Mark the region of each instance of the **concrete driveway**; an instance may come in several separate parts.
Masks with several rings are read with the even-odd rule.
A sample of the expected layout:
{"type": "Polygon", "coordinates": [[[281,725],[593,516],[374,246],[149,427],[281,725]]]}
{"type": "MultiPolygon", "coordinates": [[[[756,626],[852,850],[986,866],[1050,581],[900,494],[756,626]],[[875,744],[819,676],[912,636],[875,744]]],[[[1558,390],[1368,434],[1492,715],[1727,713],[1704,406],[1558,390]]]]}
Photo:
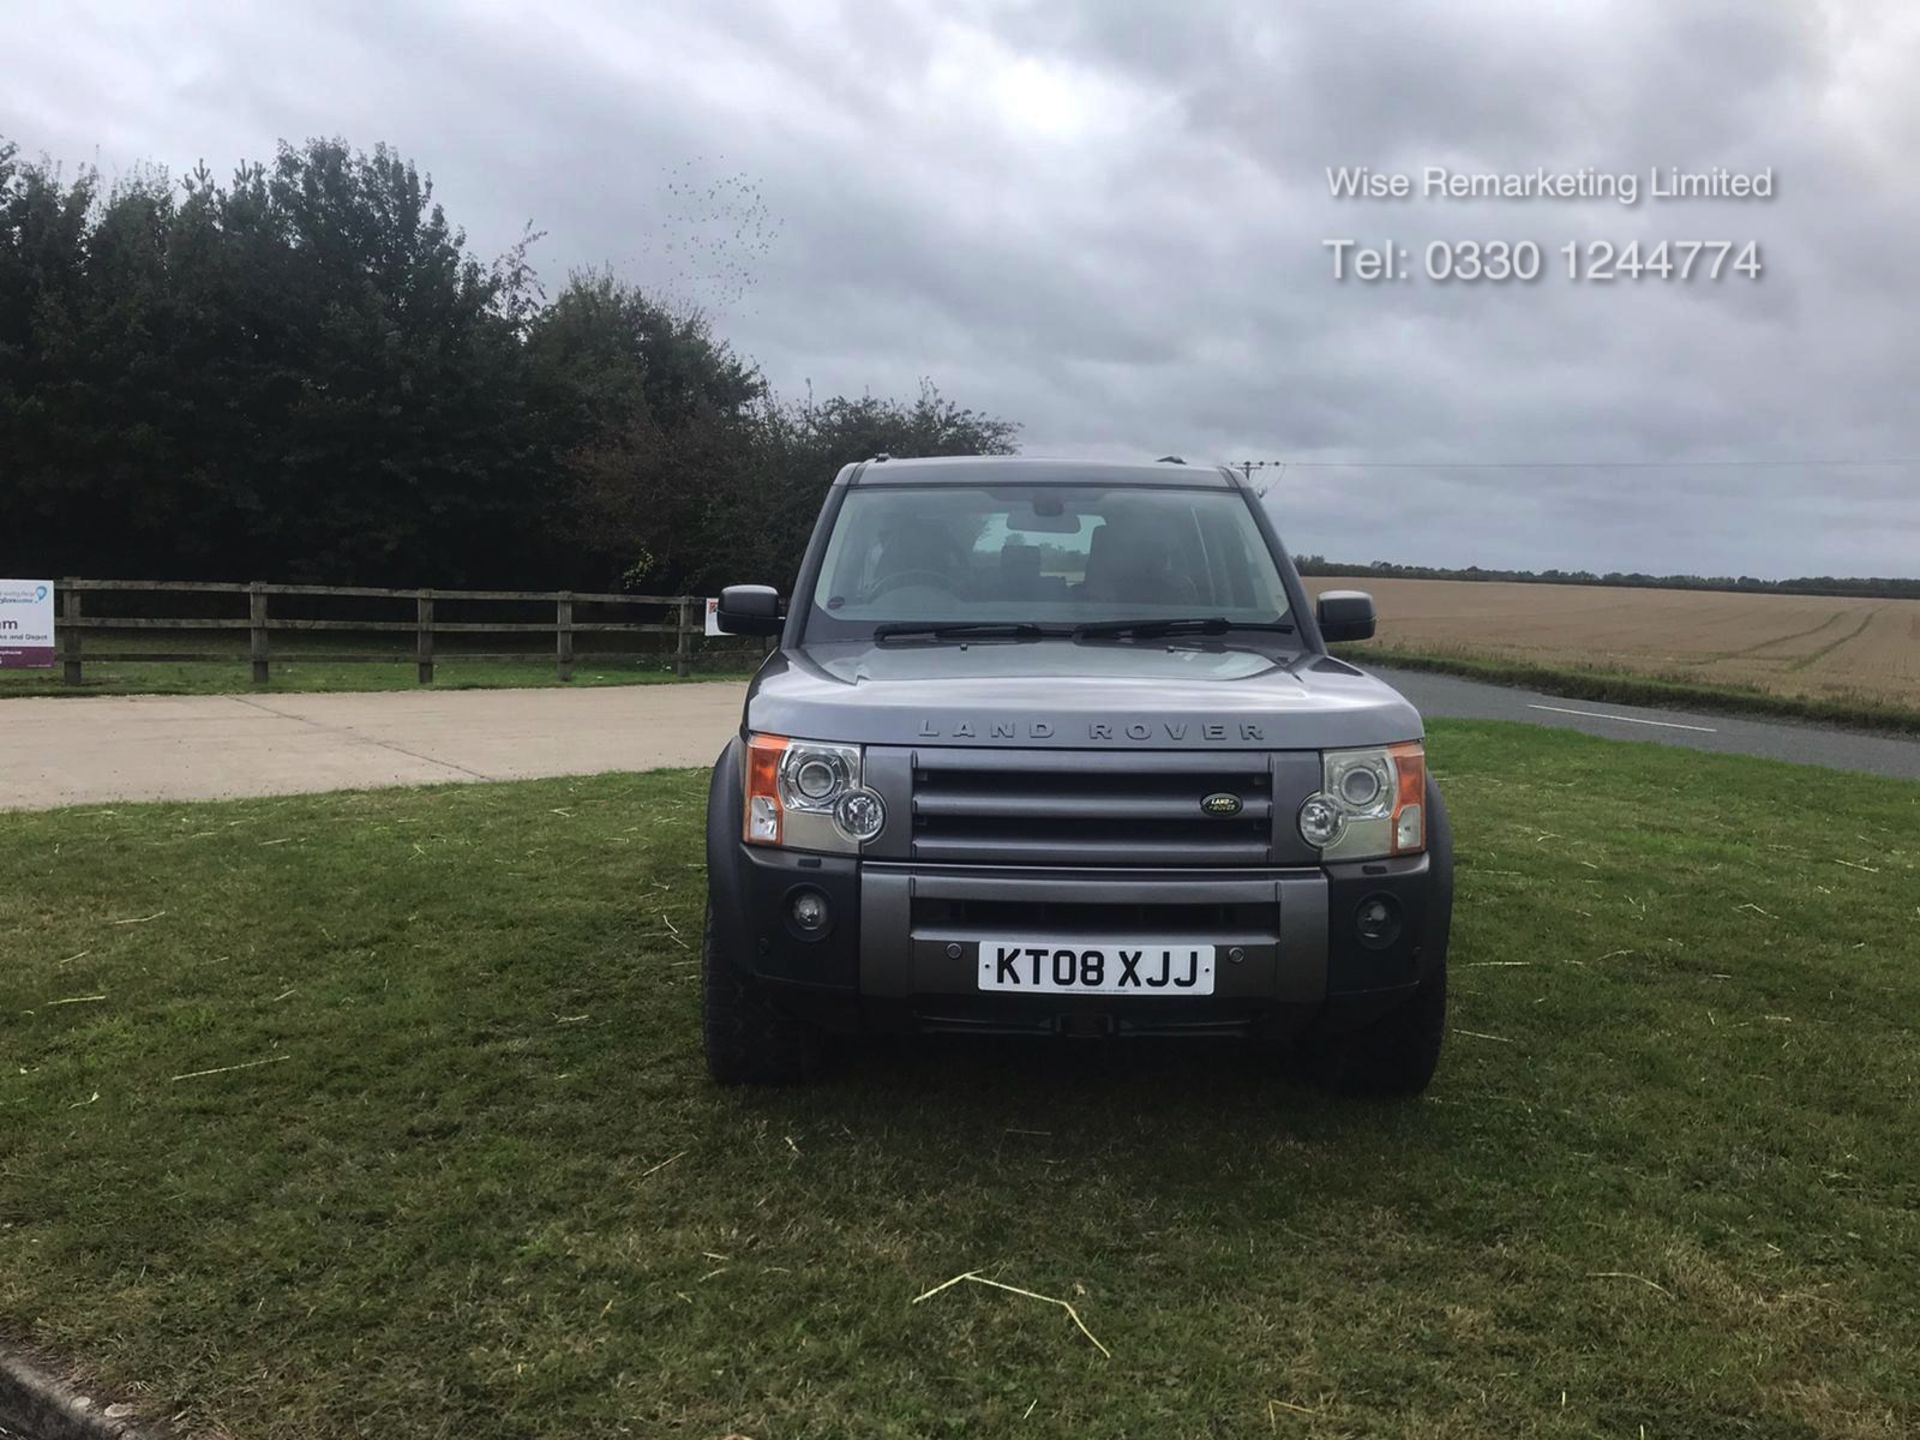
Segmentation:
{"type": "Polygon", "coordinates": [[[0,808],[35,809],[126,800],[198,799],[710,765],[738,724],[745,683],[732,681],[589,688],[301,695],[24,698],[0,701],[0,808]]]}
{"type": "MultiPolygon", "coordinates": [[[[273,696],[0,699],[0,810],[153,799],[197,799],[709,765],[739,725],[743,681],[590,688],[273,696]]],[[[1445,676],[1382,670],[1427,716],[1508,719],[1607,736],[1773,758],[1906,778],[1920,778],[1920,742],[1855,734],[1813,726],[1563,700],[1445,676]]]]}

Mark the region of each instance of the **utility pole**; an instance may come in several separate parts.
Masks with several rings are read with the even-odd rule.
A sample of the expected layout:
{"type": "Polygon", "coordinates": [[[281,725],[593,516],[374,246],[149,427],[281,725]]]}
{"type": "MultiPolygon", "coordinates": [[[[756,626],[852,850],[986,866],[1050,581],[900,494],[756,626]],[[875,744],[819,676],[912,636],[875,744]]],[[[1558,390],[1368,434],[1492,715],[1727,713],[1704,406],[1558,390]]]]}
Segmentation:
{"type": "Polygon", "coordinates": [[[1260,460],[1244,459],[1231,467],[1240,469],[1246,482],[1250,485],[1253,472],[1258,469],[1275,468],[1283,472],[1289,463],[1285,460],[1260,460]]]}

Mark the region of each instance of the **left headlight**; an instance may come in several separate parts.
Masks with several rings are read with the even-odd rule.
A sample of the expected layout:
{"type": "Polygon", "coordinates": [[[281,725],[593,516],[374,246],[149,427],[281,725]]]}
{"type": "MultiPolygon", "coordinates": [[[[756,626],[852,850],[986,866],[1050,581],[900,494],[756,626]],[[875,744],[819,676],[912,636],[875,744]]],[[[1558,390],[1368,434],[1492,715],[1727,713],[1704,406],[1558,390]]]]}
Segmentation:
{"type": "Polygon", "coordinates": [[[853,854],[885,826],[885,806],[878,795],[863,785],[863,755],[861,747],[754,734],[749,741],[742,836],[747,843],[853,854]]]}
{"type": "Polygon", "coordinates": [[[1318,848],[1324,860],[1366,860],[1421,853],[1425,848],[1425,765],[1423,744],[1412,742],[1392,746],[1323,752],[1323,781],[1321,789],[1304,803],[1297,821],[1304,839],[1318,848]]]}

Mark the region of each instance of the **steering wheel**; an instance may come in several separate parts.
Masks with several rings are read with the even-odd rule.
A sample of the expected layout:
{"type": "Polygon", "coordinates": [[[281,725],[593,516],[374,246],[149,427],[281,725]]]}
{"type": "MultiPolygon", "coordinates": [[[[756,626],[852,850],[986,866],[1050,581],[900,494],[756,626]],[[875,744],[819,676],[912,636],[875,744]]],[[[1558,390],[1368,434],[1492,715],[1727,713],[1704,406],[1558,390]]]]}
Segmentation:
{"type": "Polygon", "coordinates": [[[871,592],[876,597],[906,584],[913,583],[929,585],[950,594],[954,593],[951,576],[929,569],[903,569],[886,575],[876,582],[871,592]]]}

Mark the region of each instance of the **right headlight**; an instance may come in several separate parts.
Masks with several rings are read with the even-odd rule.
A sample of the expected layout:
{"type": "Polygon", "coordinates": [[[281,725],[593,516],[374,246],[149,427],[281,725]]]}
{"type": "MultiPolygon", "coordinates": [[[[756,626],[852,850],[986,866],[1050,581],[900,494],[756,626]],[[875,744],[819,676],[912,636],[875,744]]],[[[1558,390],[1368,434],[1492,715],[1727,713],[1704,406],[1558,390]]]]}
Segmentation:
{"type": "Polygon", "coordinates": [[[858,747],[759,734],[749,738],[742,837],[750,844],[855,854],[885,826],[885,805],[877,794],[863,786],[863,751],[858,747]]]}
{"type": "Polygon", "coordinates": [[[1397,745],[1323,752],[1322,789],[1303,804],[1297,818],[1301,835],[1328,860],[1366,860],[1421,853],[1425,848],[1425,750],[1419,741],[1397,745]]]}

